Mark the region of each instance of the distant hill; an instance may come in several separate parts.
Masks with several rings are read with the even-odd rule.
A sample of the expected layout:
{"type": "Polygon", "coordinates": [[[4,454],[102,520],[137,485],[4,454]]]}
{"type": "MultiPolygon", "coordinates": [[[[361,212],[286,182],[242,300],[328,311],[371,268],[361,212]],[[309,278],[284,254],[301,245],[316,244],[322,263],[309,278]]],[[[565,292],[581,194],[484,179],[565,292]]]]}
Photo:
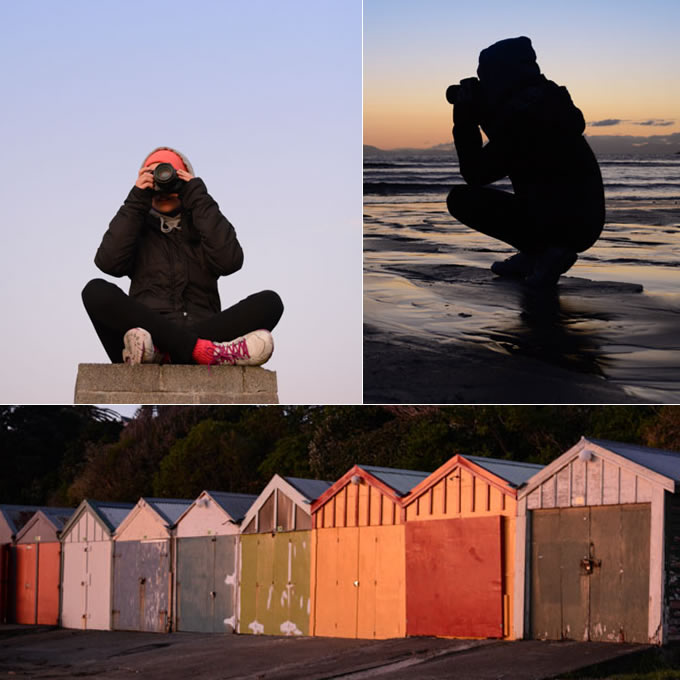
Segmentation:
{"type": "MultiPolygon", "coordinates": [[[[667,156],[680,154],[680,132],[667,135],[656,135],[648,137],[605,135],[587,135],[588,142],[596,154],[633,155],[642,157],[663,155],[667,156]]],[[[426,149],[403,148],[386,150],[373,146],[364,145],[364,157],[391,157],[406,153],[412,155],[456,154],[452,142],[440,144],[426,149]]]]}

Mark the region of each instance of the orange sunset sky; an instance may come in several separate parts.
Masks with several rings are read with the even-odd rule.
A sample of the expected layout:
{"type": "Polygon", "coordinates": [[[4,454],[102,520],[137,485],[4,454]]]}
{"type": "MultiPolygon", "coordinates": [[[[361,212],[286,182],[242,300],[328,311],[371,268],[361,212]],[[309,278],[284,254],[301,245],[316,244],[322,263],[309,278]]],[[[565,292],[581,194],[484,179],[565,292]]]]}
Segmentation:
{"type": "Polygon", "coordinates": [[[518,2],[512,3],[488,0],[482,4],[447,0],[364,0],[364,143],[386,149],[402,147],[424,148],[451,141],[451,108],[444,96],[447,85],[476,74],[479,51],[500,39],[525,35],[531,38],[543,74],[567,88],[588,122],[587,135],[667,135],[680,132],[680,41],[677,36],[680,25],[680,3],[676,0],[650,0],[644,3],[626,1],[518,2]]]}

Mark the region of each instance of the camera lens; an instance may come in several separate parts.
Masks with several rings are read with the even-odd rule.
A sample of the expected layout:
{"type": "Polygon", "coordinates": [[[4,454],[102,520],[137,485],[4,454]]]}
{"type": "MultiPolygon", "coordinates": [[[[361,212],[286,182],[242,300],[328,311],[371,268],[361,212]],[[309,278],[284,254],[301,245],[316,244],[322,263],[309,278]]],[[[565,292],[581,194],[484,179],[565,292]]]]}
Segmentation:
{"type": "Polygon", "coordinates": [[[455,105],[457,100],[458,94],[460,90],[461,85],[452,85],[447,88],[446,93],[446,99],[450,104],[455,105]]]}
{"type": "Polygon", "coordinates": [[[170,163],[161,163],[154,169],[154,187],[156,191],[167,193],[173,193],[178,191],[181,185],[181,181],[177,176],[175,169],[170,163]]]}

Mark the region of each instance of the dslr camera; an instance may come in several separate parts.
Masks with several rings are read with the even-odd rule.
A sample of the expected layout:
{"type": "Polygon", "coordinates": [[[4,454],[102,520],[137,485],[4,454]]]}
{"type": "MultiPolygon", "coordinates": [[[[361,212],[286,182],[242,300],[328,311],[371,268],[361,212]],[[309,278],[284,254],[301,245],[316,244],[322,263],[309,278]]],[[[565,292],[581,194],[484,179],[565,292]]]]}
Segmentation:
{"type": "Polygon", "coordinates": [[[446,91],[446,98],[449,103],[455,106],[458,102],[461,90],[464,88],[469,89],[472,93],[472,95],[475,99],[479,97],[479,88],[480,84],[478,78],[474,77],[466,78],[460,81],[460,84],[450,85],[446,91]]]}
{"type": "Polygon", "coordinates": [[[153,170],[154,188],[156,192],[165,194],[178,193],[184,183],[177,175],[175,168],[169,163],[161,163],[153,170]]]}

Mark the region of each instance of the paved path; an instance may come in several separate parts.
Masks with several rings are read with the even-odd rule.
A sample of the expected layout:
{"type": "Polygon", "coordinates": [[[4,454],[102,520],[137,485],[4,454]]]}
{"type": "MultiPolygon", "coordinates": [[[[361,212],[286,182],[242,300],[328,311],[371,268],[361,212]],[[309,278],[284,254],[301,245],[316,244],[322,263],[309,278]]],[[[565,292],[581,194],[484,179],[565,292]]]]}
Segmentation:
{"type": "Polygon", "coordinates": [[[644,648],[625,644],[527,641],[507,642],[413,638],[373,641],[324,638],[305,638],[177,633],[168,634],[40,629],[0,626],[0,677],[61,678],[88,677],[115,680],[142,678],[146,680],[317,680],[379,678],[390,680],[489,679],[540,680],[644,648]]]}

